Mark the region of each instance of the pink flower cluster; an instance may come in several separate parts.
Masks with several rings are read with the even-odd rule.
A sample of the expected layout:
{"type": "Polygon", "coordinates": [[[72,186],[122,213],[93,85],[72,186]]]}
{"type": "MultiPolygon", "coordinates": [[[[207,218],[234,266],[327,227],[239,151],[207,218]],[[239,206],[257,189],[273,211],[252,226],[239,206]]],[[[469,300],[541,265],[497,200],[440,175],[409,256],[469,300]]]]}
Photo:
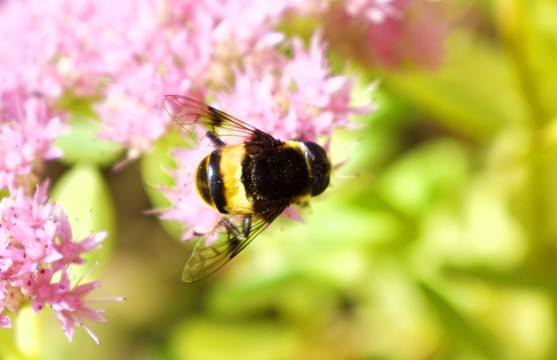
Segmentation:
{"type": "Polygon", "coordinates": [[[84,284],[74,283],[70,280],[71,267],[86,263],[82,256],[86,252],[98,249],[106,234],[102,233],[92,234],[77,242],[73,241],[71,228],[66,216],[60,207],[49,203],[47,193],[49,183],[45,182],[37,188],[32,198],[25,196],[20,188],[0,201],[0,327],[10,327],[10,321],[4,310],[16,313],[25,302],[29,301],[34,312],[39,314],[47,305],[51,307],[59,320],[68,339],[72,339],[75,325],[82,326],[97,343],[97,338],[85,324],[85,321],[105,322],[101,309],[92,309],[84,298],[101,283],[97,281],[84,284]]]}
{"type": "MultiPolygon", "coordinates": [[[[288,1],[275,2],[212,0],[208,1],[171,1],[164,3],[144,3],[145,11],[159,16],[141,16],[136,8],[123,14],[127,19],[131,14],[135,21],[141,20],[141,24],[133,23],[140,33],[130,39],[129,31],[113,31],[112,38],[116,45],[114,49],[132,48],[132,55],[111,68],[108,74],[112,80],[105,90],[105,100],[101,101],[96,108],[107,127],[100,135],[111,140],[126,144],[132,156],[149,150],[152,144],[165,130],[169,121],[168,117],[161,116],[161,97],[153,94],[188,94],[203,98],[210,88],[219,88],[226,85],[231,75],[230,70],[235,64],[250,56],[252,49],[265,41],[279,17],[290,5],[288,1]]],[[[105,11],[113,13],[112,2],[108,1],[105,11]]],[[[119,25],[129,29],[129,22],[124,21],[119,25]]],[[[111,29],[118,29],[114,23],[111,29]]]]}
{"type": "Polygon", "coordinates": [[[52,112],[52,104],[70,89],[75,95],[92,96],[98,92],[99,84],[95,76],[89,76],[91,69],[87,55],[100,49],[88,49],[83,38],[83,26],[79,26],[78,19],[68,19],[65,12],[87,14],[89,9],[73,2],[55,1],[33,2],[23,0],[0,2],[0,35],[3,40],[0,45],[0,189],[7,189],[9,194],[0,200],[0,327],[11,327],[8,311],[16,314],[24,304],[29,303],[36,314],[46,307],[53,309],[67,336],[71,341],[75,325],[83,326],[94,340],[99,341],[86,325],[85,321],[104,321],[101,311],[90,307],[85,298],[94,288],[100,286],[98,281],[84,284],[71,280],[70,273],[73,267],[84,264],[83,254],[98,248],[106,234],[102,233],[89,236],[78,242],[74,242],[68,220],[61,207],[48,203],[48,181],[36,188],[32,197],[26,197],[40,180],[43,160],[54,160],[63,154],[53,144],[56,138],[64,132],[66,115],[52,112]]]}
{"type": "Polygon", "coordinates": [[[278,22],[282,13],[293,6],[294,1],[276,1],[272,2],[215,0],[207,1],[170,1],[114,2],[110,0],[89,1],[45,0],[38,4],[24,0],[6,2],[0,9],[0,16],[10,19],[0,25],[0,35],[4,39],[12,39],[14,34],[25,34],[21,40],[5,41],[0,46],[0,67],[12,74],[2,81],[10,85],[24,82],[52,99],[67,91],[82,96],[101,96],[101,100],[95,107],[105,127],[100,136],[125,145],[131,154],[139,154],[150,149],[153,142],[165,132],[169,119],[160,115],[162,95],[169,93],[194,94],[203,96],[209,87],[223,81],[227,74],[222,71],[242,59],[278,22]]]}
{"type": "MultiPolygon", "coordinates": [[[[373,63],[399,64],[414,55],[427,66],[438,52],[441,39],[439,21],[428,0],[361,0],[327,1],[305,0],[277,0],[269,2],[254,0],[175,0],[161,1],[155,0],[115,2],[110,0],[85,1],[51,0],[37,1],[2,1],[0,8],[0,37],[5,40],[0,44],[0,83],[11,89],[16,84],[26,84],[31,91],[39,92],[50,99],[58,99],[65,91],[81,96],[101,97],[95,108],[106,127],[99,136],[123,144],[128,150],[128,156],[134,157],[150,149],[152,145],[166,130],[169,119],[162,115],[161,100],[163,94],[182,94],[201,98],[224,89],[240,90],[239,82],[258,79],[255,75],[268,74],[264,68],[252,69],[265,61],[272,48],[277,54],[286,47],[300,48],[274,29],[296,16],[319,18],[325,30],[321,38],[335,47],[347,47],[360,53],[354,57],[373,63]]],[[[278,107],[281,100],[274,99],[270,105],[278,107]]],[[[243,95],[230,93],[231,98],[240,99],[243,95]]],[[[338,80],[329,84],[331,88],[340,85],[338,80]]],[[[297,76],[307,77],[305,71],[298,71],[297,76]]],[[[291,116],[301,115],[294,111],[291,116]]]]}
{"type": "Polygon", "coordinates": [[[7,188],[12,189],[16,188],[18,182],[26,188],[35,184],[33,183],[24,183],[29,181],[26,177],[34,172],[33,167],[39,166],[40,159],[51,160],[61,156],[62,152],[53,146],[53,141],[63,130],[61,119],[57,116],[49,114],[45,101],[41,96],[31,96],[24,99],[24,95],[18,92],[0,93],[0,188],[7,188]]]}

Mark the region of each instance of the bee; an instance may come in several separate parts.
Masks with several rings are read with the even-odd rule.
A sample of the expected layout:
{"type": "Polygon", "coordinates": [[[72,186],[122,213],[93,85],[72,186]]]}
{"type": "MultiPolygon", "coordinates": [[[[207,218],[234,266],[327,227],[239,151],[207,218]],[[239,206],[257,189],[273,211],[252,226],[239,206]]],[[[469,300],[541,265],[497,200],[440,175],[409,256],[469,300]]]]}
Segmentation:
{"type": "Polygon", "coordinates": [[[184,96],[168,95],[164,97],[164,106],[175,122],[187,131],[189,126],[200,125],[214,148],[199,164],[195,173],[194,180],[196,191],[206,205],[222,214],[212,228],[200,237],[183,271],[182,278],[185,282],[199,281],[209,276],[222,267],[245,248],[248,244],[264,230],[291,204],[302,204],[309,198],[323,193],[330,183],[331,163],[324,148],[314,142],[290,140],[282,141],[230,115],[196,100],[184,96]],[[238,135],[243,137],[243,143],[228,145],[220,138],[226,135],[238,135]]]}

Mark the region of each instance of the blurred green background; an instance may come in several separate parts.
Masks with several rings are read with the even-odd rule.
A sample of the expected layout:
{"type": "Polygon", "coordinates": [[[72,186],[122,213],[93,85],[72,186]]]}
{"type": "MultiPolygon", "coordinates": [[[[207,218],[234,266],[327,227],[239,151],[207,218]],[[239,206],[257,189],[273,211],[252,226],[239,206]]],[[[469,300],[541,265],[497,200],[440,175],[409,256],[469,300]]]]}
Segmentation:
{"type": "Polygon", "coordinates": [[[97,230],[112,229],[96,271],[103,284],[94,295],[98,297],[126,296],[125,303],[100,303],[106,310],[107,324],[89,324],[102,341],[99,347],[78,327],[73,343],[68,343],[55,318],[44,311],[35,320],[24,311],[11,329],[0,329],[1,358],[154,359],[557,359],[556,308],[557,276],[557,165],[557,4],[554,0],[460,1],[449,17],[453,27],[446,41],[446,56],[442,66],[434,72],[408,68],[392,70],[370,69],[358,63],[352,67],[368,81],[381,80],[374,97],[381,109],[367,118],[355,119],[363,128],[355,131],[338,131],[333,138],[332,158],[336,162],[348,160],[335,174],[330,190],[315,200],[304,214],[306,224],[278,221],[219,273],[199,283],[184,284],[180,274],[194,244],[179,244],[177,227],[166,233],[156,217],[143,214],[152,206],[145,192],[152,190],[152,179],[140,180],[155,165],[149,156],[116,172],[83,165],[49,164],[49,172],[58,182],[78,183],[105,196],[98,205],[83,199],[70,218],[88,217],[74,213],[98,207],[105,218],[97,230]]]}

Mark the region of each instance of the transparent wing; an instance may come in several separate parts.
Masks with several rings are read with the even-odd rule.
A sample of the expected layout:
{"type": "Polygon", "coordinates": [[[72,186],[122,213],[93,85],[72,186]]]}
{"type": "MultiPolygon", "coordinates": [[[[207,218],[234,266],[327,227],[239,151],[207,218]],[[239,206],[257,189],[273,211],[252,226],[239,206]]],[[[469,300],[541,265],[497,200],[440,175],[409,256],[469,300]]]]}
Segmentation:
{"type": "Polygon", "coordinates": [[[209,276],[222,267],[241,251],[271,223],[288,205],[286,202],[279,205],[274,206],[267,211],[260,215],[223,215],[215,225],[212,230],[200,238],[194,249],[192,254],[185,266],[182,276],[183,281],[188,282],[199,281],[209,276]]]}
{"type": "Polygon", "coordinates": [[[164,98],[164,106],[166,110],[176,123],[185,128],[191,125],[201,125],[206,128],[209,132],[219,137],[233,135],[239,135],[246,139],[246,142],[273,142],[277,141],[273,137],[258,129],[236,118],[208,105],[188,97],[173,95],[166,95],[164,98]]]}

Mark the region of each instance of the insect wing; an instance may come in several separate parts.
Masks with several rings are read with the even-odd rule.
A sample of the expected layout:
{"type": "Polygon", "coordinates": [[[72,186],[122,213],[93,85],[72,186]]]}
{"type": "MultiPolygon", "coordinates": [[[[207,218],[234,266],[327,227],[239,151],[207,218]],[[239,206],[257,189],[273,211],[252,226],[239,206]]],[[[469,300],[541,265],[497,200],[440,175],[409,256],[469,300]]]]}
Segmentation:
{"type": "Polygon", "coordinates": [[[277,141],[273,137],[258,129],[236,118],[208,105],[188,97],[173,95],[168,95],[164,97],[164,106],[166,110],[176,123],[185,128],[191,125],[201,125],[217,137],[235,135],[245,138],[247,142],[273,142],[277,141]]]}
{"type": "Polygon", "coordinates": [[[271,223],[286,207],[282,205],[268,212],[264,216],[248,215],[225,215],[221,217],[212,230],[201,238],[196,245],[191,256],[186,264],[182,276],[182,280],[186,282],[191,282],[201,280],[209,276],[222,267],[241,251],[271,223]]]}

